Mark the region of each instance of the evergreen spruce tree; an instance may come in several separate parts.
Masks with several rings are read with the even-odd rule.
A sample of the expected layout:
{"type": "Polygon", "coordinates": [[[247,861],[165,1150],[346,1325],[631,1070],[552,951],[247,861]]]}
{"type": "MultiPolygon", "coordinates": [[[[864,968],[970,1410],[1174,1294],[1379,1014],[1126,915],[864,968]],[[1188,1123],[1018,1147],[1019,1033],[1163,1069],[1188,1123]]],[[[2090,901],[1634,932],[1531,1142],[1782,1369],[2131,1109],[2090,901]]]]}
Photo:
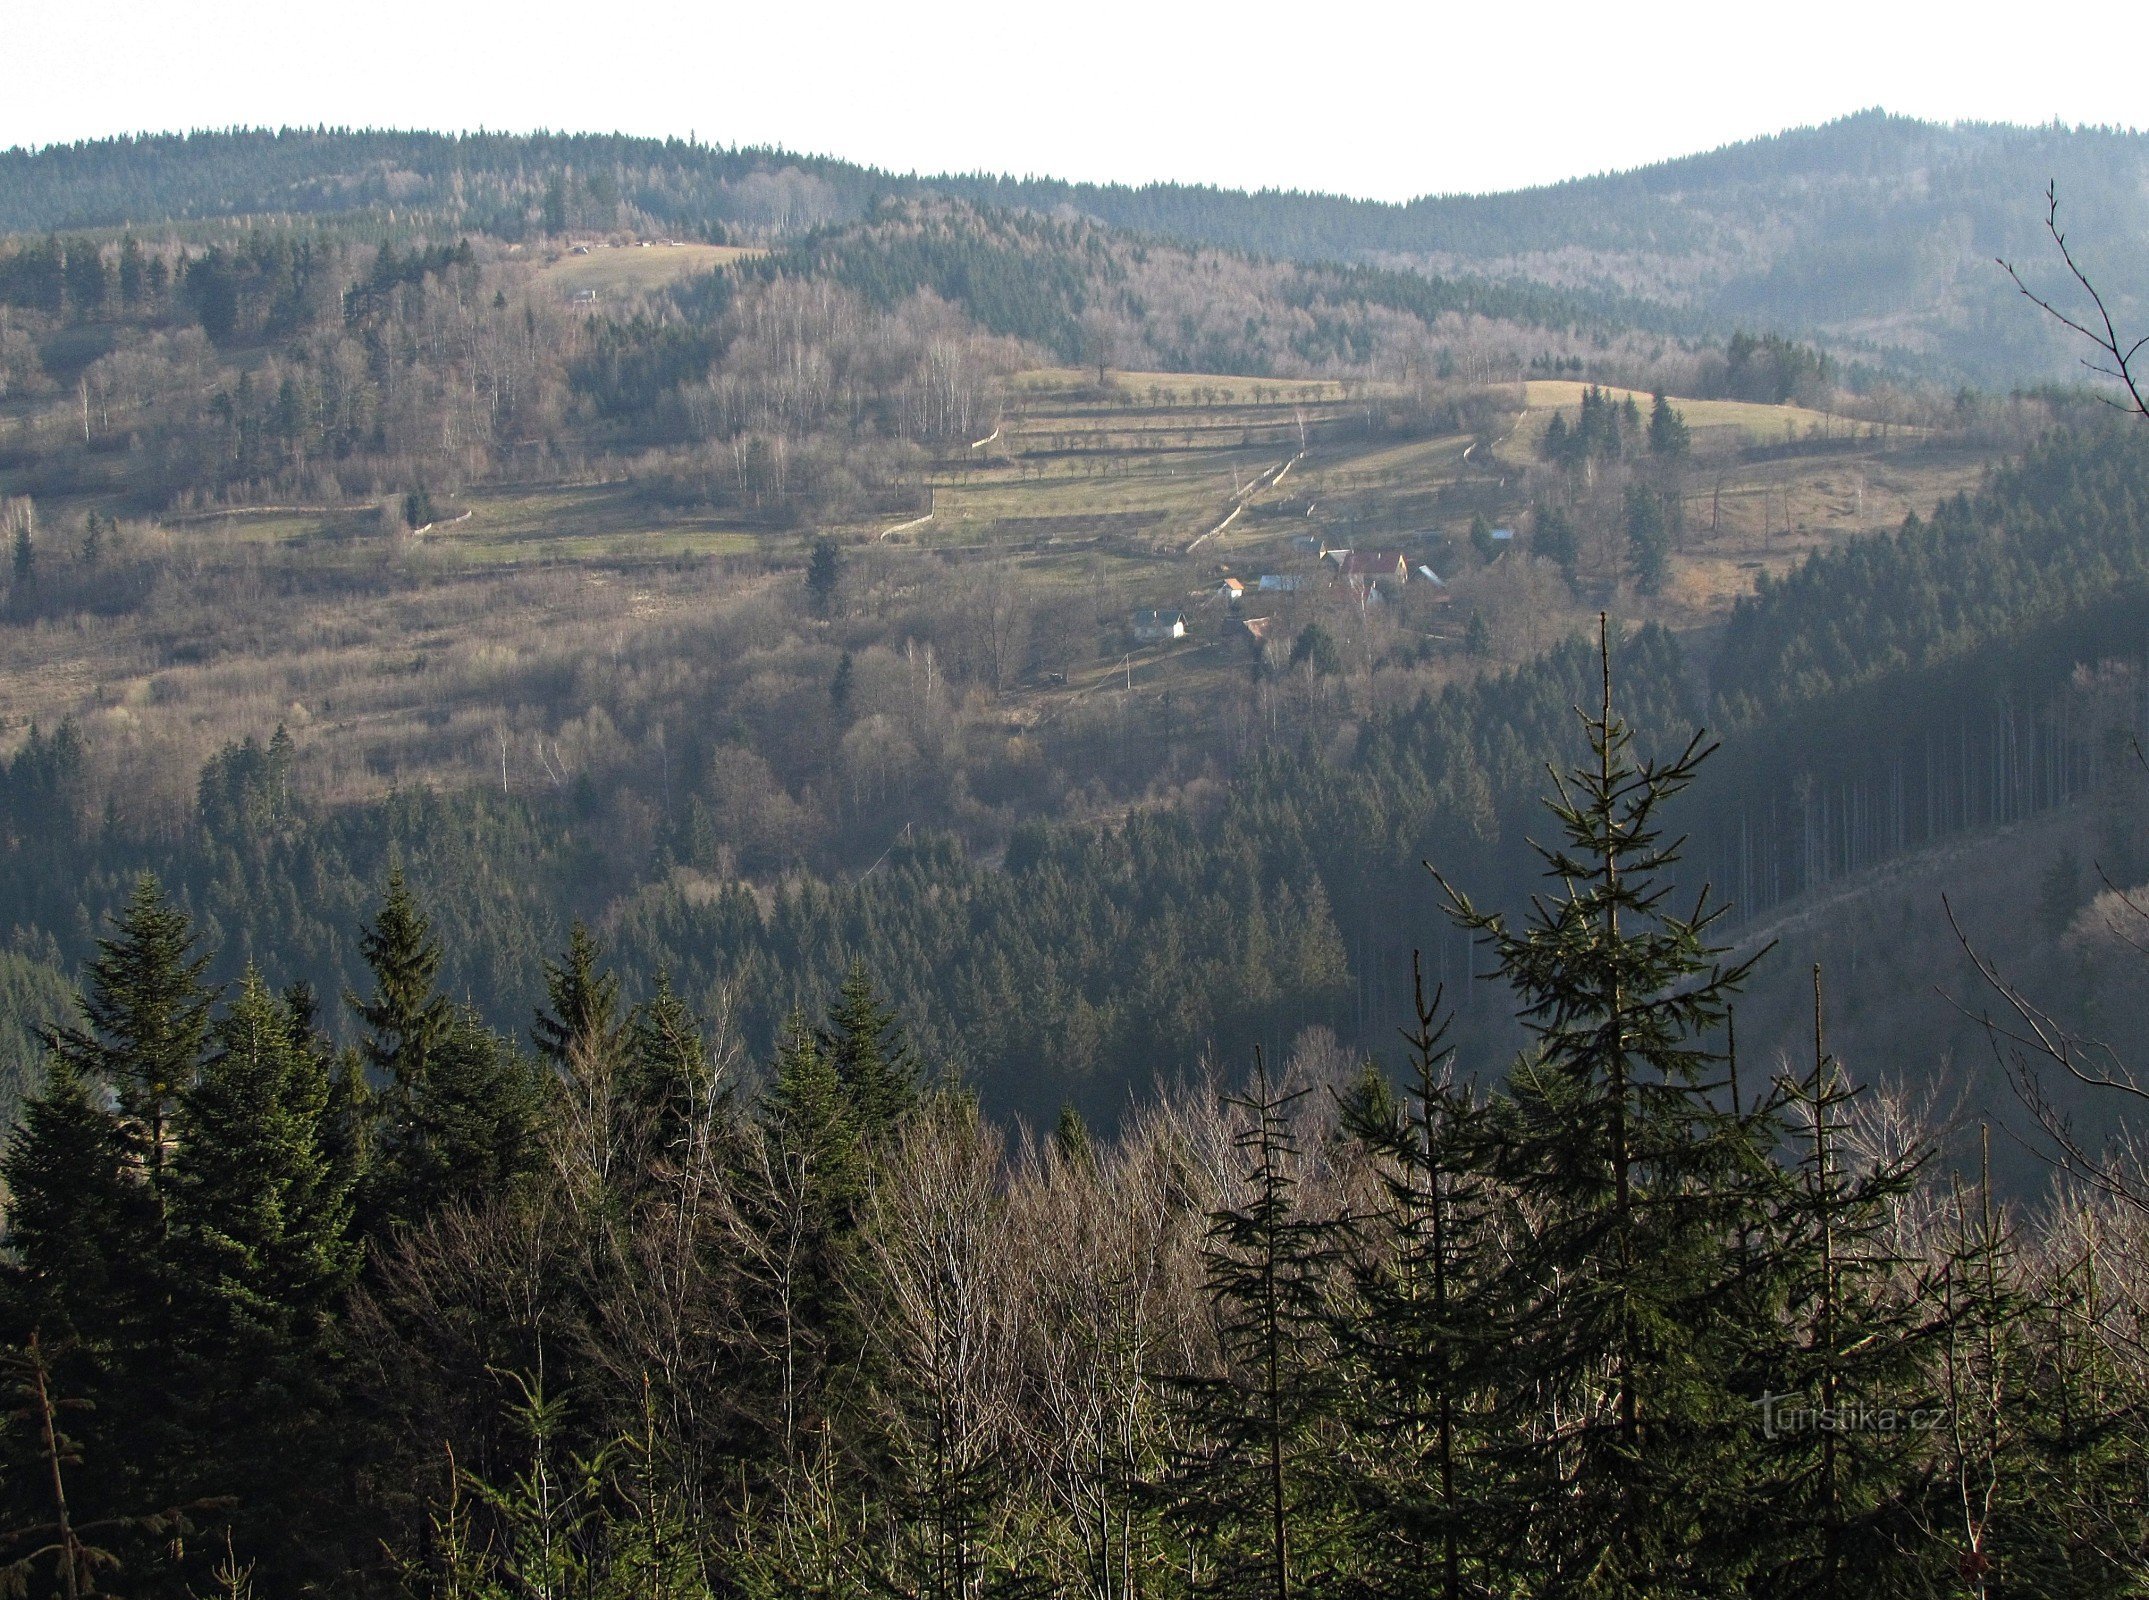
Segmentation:
{"type": "Polygon", "coordinates": [[[382,1107],[367,1168],[363,1210],[370,1229],[418,1222],[449,1204],[501,1194],[538,1165],[545,1087],[526,1059],[467,1009],[453,1018],[444,1036],[427,1051],[422,1076],[398,1086],[382,1107]]]}
{"type": "Polygon", "coordinates": [[[1572,522],[1566,514],[1555,506],[1546,505],[1539,508],[1536,514],[1532,538],[1532,554],[1555,563],[1571,584],[1574,580],[1579,556],[1579,545],[1572,522]]]}
{"type": "Polygon", "coordinates": [[[209,957],[193,955],[194,938],[185,915],[170,904],[154,876],[143,874],[111,935],[99,940],[80,1007],[88,1028],[55,1030],[47,1044],[87,1082],[110,1084],[131,1124],[139,1153],[154,1187],[160,1184],[166,1163],[168,1124],[178,1099],[193,1081],[207,1039],[215,992],[201,980],[209,957]]]}
{"type": "Polygon", "coordinates": [[[818,1037],[850,1102],[851,1115],[861,1135],[871,1140],[892,1132],[918,1101],[920,1071],[897,1014],[879,998],[863,962],[853,962],[818,1037]]]}
{"type": "Polygon", "coordinates": [[[1986,1149],[1983,1181],[1970,1193],[1955,1179],[1944,1225],[1950,1235],[1938,1280],[1943,1336],[1936,1363],[1943,1431],[1924,1524],[1935,1535],[1925,1542],[1927,1583],[1953,1572],[1966,1593],[1980,1597],[2013,1591],[2048,1522],[2048,1508],[2023,1505],[2024,1469],[2032,1465],[2033,1453],[2021,1449],[2016,1424],[2024,1409],[2014,1386],[2022,1374],[2021,1347],[2032,1308],[2018,1281],[2018,1240],[2005,1210],[1994,1203],[1986,1149]]]}
{"type": "Polygon", "coordinates": [[[142,1501],[129,1419],[146,1396],[134,1386],[164,1333],[158,1216],[136,1162],[139,1153],[96,1089],[65,1056],[54,1055],[41,1091],[29,1098],[0,1167],[8,1198],[6,1241],[10,1258],[0,1268],[0,1342],[20,1349],[41,1338],[54,1382],[84,1405],[72,1425],[86,1451],[73,1491],[82,1516],[110,1515],[142,1501]]]}
{"type": "Polygon", "coordinates": [[[1707,939],[1716,915],[1704,892],[1681,910],[1665,877],[1679,850],[1664,834],[1662,812],[1707,754],[1700,734],[1667,763],[1636,758],[1631,731],[1613,709],[1608,631],[1602,639],[1602,707],[1585,718],[1591,758],[1568,773],[1551,804],[1565,842],[1539,848],[1557,892],[1539,898],[1519,928],[1447,885],[1452,914],[1491,947],[1530,1040],[1494,1113],[1501,1177],[1525,1226],[1507,1274],[1507,1465],[1518,1495],[1501,1534],[1513,1579],[1541,1596],[1720,1595],[1747,1581],[1755,1561],[1735,1533],[1752,1521],[1752,1398],[1739,1390],[1740,1356],[1762,1337],[1742,1282],[1753,1265],[1739,1242],[1768,1228],[1776,1184],[1767,1157],[1781,1135],[1772,1115],[1726,1109],[1724,1059],[1712,1043],[1751,961],[1727,964],[1707,939]]]}
{"type": "Polygon", "coordinates": [[[45,1085],[28,1100],[0,1168],[8,1196],[7,1241],[12,1259],[4,1267],[6,1315],[5,1343],[22,1344],[33,1329],[43,1328],[49,1345],[67,1342],[88,1345],[105,1342],[134,1315],[139,1279],[154,1240],[154,1216],[138,1175],[130,1170],[133,1150],[124,1132],[71,1061],[58,1055],[50,1061],[45,1085]]]}
{"type": "Polygon", "coordinates": [[[841,580],[841,558],[837,547],[831,539],[823,538],[815,542],[808,565],[806,581],[810,604],[816,615],[826,616],[832,608],[841,580]]]}
{"type": "Polygon", "coordinates": [[[1912,1493],[1932,1443],[1911,1421],[1939,1416],[1927,1364],[1946,1329],[1918,1264],[1902,1260],[1888,1238],[1892,1217],[1913,1195],[1926,1152],[1914,1150],[1860,1163],[1845,1159],[1846,1113],[1857,1094],[1824,1044],[1820,968],[1814,968],[1813,1064],[1805,1079],[1780,1078],[1761,1116],[1790,1114],[1789,1132],[1804,1145],[1797,1164],[1774,1168],[1780,1186],[1771,1227],[1743,1232],[1740,1243],[1750,1259],[1745,1291],[1760,1296],[1751,1309],[1763,1342],[1740,1359],[1763,1412],[1753,1497],[1757,1518],[1726,1535],[1765,1555],[1751,1586],[1755,1594],[1830,1596],[1898,1592],[1914,1587],[1915,1571],[1902,1557],[1915,1521],[1912,1493]]]}
{"type": "Polygon", "coordinates": [[[175,1290],[172,1365],[185,1450],[169,1467],[177,1482],[199,1493],[236,1496],[233,1522],[246,1548],[274,1555],[280,1570],[296,1573],[312,1559],[297,1504],[333,1502],[336,1485],[324,1478],[341,1298],[359,1262],[348,1185],[340,1180],[330,1143],[330,1083],[325,1061],[293,1039],[290,1014],[251,969],[213,1036],[216,1048],[177,1107],[170,1215],[175,1290]]]}
{"type": "Polygon", "coordinates": [[[559,961],[546,963],[545,981],[550,1010],[536,1015],[531,1032],[540,1055],[562,1072],[571,1068],[579,1056],[613,1058],[623,1041],[624,1030],[619,1018],[618,978],[602,967],[601,952],[584,924],[578,919],[572,924],[568,949],[559,961]]]}
{"type": "Polygon", "coordinates": [[[1332,1460],[1337,1434],[1331,1298],[1338,1257],[1335,1222],[1300,1215],[1297,1192],[1301,1159],[1289,1118],[1306,1091],[1278,1091],[1259,1057],[1249,1092],[1231,1100],[1250,1120],[1234,1142],[1244,1159],[1245,1201],[1212,1212],[1202,1261],[1218,1347],[1219,1371],[1177,1379],[1169,1391],[1181,1441],[1171,1452],[1162,1492],[1166,1516],[1201,1553],[1194,1586],[1199,1592],[1272,1600],[1342,1591],[1353,1543],[1332,1460]]]}
{"type": "Polygon", "coordinates": [[[452,1006],[436,987],[443,954],[428,919],[397,866],[390,871],[380,908],[372,924],[360,934],[360,952],[375,981],[370,998],[346,991],[345,1001],[369,1030],[360,1047],[368,1067],[385,1081],[392,1101],[402,1085],[423,1079],[426,1053],[446,1036],[453,1021],[452,1006]]]}
{"type": "Polygon", "coordinates": [[[1648,442],[1651,453],[1660,457],[1678,459],[1688,455],[1691,445],[1691,434],[1683,415],[1672,406],[1664,393],[1658,390],[1653,396],[1648,429],[1648,442]]]}
{"type": "Polygon", "coordinates": [[[1472,656],[1481,658],[1490,654],[1492,646],[1491,631],[1481,611],[1473,609],[1465,629],[1464,640],[1466,652],[1472,656]]]}
{"type": "Polygon", "coordinates": [[[1498,1316],[1493,1201],[1485,1175],[1485,1112],[1472,1091],[1454,1082],[1440,994],[1426,998],[1420,963],[1413,957],[1413,1025],[1406,1033],[1413,1080],[1408,1104],[1396,1105],[1383,1078],[1368,1070],[1378,1090],[1345,1103],[1345,1124],[1378,1160],[1385,1205],[1367,1221],[1371,1247],[1354,1261],[1354,1293],[1337,1322],[1336,1338],[1347,1359],[1352,1468],[1362,1520],[1360,1591],[1369,1595],[1457,1597],[1485,1592],[1484,1536],[1494,1524],[1498,1489],[1487,1469],[1491,1405],[1505,1353],[1498,1316]]]}
{"type": "Polygon", "coordinates": [[[1625,515],[1631,568],[1636,588],[1643,594],[1660,593],[1667,575],[1671,545],[1671,533],[1662,499],[1653,491],[1641,485],[1631,485],[1625,494],[1625,515]]]}
{"type": "Polygon", "coordinates": [[[1062,1104],[1050,1137],[1051,1144],[1065,1161],[1086,1168],[1093,1168],[1097,1158],[1095,1138],[1080,1111],[1071,1101],[1062,1104]]]}
{"type": "Polygon", "coordinates": [[[654,1119],[658,1139],[667,1146],[682,1133],[696,1112],[708,1109],[706,1102],[713,1086],[711,1063],[700,1020],[672,987],[668,973],[660,973],[654,994],[631,1012],[626,1037],[627,1090],[639,1108],[654,1119]]]}
{"type": "Polygon", "coordinates": [[[1563,464],[1569,463],[1574,453],[1574,443],[1571,437],[1571,430],[1562,413],[1555,411],[1539,441],[1539,455],[1546,460],[1563,464]]]}
{"type": "Polygon", "coordinates": [[[756,1112],[758,1161],[741,1176],[742,1203],[757,1244],[748,1268],[752,1314],[759,1326],[757,1342],[768,1355],[765,1422],[776,1463],[790,1480],[805,1468],[809,1437],[826,1412],[825,1378],[833,1356],[857,1342],[845,1319],[842,1276],[853,1245],[867,1171],[858,1131],[832,1057],[803,1017],[794,1012],[785,1025],[773,1070],[756,1112]]]}
{"type": "Polygon", "coordinates": [[[2145,1430],[2143,1375],[2125,1357],[2137,1344],[2130,1332],[2131,1315],[2109,1281],[2103,1210],[2094,1203],[2076,1210],[2071,1239],[2060,1238],[2039,1292],[2018,1323],[2016,1370],[2018,1448],[1994,1539],[2011,1587],[2034,1594],[2063,1594],[2097,1600],[2138,1592],[2149,1551],[2149,1501],[2140,1490],[2149,1479],[2149,1430],[2145,1430]]]}
{"type": "Polygon", "coordinates": [[[377,916],[361,936],[360,948],[374,981],[370,997],[347,991],[344,1000],[368,1029],[359,1046],[365,1066],[386,1079],[375,1101],[364,1073],[345,1070],[331,1082],[333,1147],[346,1167],[361,1174],[358,1209],[366,1233],[418,1221],[451,1202],[499,1192],[534,1166],[542,1096],[535,1078],[515,1051],[469,1010],[460,1011],[436,988],[443,954],[429,919],[399,868],[391,869],[377,916]]]}

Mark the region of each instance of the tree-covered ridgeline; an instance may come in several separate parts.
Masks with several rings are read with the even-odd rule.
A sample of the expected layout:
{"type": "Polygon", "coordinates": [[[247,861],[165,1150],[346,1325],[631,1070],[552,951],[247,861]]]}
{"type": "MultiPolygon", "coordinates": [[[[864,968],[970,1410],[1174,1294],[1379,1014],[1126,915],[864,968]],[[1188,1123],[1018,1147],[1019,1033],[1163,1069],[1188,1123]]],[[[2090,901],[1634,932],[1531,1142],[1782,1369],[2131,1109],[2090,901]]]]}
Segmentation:
{"type": "MultiPolygon", "coordinates": [[[[1647,168],[1501,195],[1426,196],[1400,204],[1305,193],[1246,193],[1190,184],[1109,185],[979,174],[908,177],[786,152],[597,134],[443,134],[357,129],[212,130],[0,152],[0,231],[33,234],[171,224],[206,233],[237,217],[296,217],[522,240],[562,231],[624,229],[699,238],[781,238],[864,217],[876,204],[938,197],[1040,216],[1088,217],[1117,230],[1275,259],[1423,269],[1472,294],[1543,296],[1590,308],[1594,319],[1673,332],[1829,328],[1846,354],[1980,378],[2057,373],[2062,361],[2040,328],[1990,316],[2012,291],[1999,277],[1965,271],[1960,241],[1977,239],[1975,254],[2029,255],[2036,228],[2027,201],[2053,179],[2086,216],[2127,217],[2144,164],[2140,135],[2114,129],[1931,124],[1871,111],[1647,168]],[[1921,333],[1876,352],[1870,329],[1891,316],[1921,333]]],[[[2123,304],[2142,292],[2124,265],[2137,240],[2084,240],[2123,304]]]]}
{"type": "Polygon", "coordinates": [[[1819,977],[1812,1041],[1733,1042],[1732,1005],[1752,966],[1718,947],[1711,898],[1684,885],[1676,825],[1706,744],[1640,752],[1606,652],[1553,800],[1534,907],[1514,918],[1446,893],[1522,1026],[1513,1054],[1451,1046],[1439,993],[1416,981],[1403,1085],[1314,1040],[1237,1092],[1215,1079],[1149,1101],[1101,1138],[1070,1107],[1043,1141],[988,1120],[856,967],[751,1067],[728,1017],[698,1015],[667,986],[627,1006],[600,941],[578,925],[542,971],[543,1000],[519,1040],[460,1015],[437,985],[447,954],[420,877],[391,875],[358,930],[367,979],[342,998],[359,1042],[331,1048],[314,993],[255,967],[213,986],[195,928],[147,876],[108,928],[47,1077],[0,1164],[11,1198],[0,1311],[17,1403],[0,1435],[0,1556],[26,1588],[157,1597],[195,1592],[442,1596],[1100,1595],[1911,1596],[1975,1577],[1988,1595],[2132,1594],[2148,1569],[2137,1215],[2091,1196],[2023,1215],[1939,1169],[1893,1107],[1853,1090],[1825,1046],[1819,977]]]}

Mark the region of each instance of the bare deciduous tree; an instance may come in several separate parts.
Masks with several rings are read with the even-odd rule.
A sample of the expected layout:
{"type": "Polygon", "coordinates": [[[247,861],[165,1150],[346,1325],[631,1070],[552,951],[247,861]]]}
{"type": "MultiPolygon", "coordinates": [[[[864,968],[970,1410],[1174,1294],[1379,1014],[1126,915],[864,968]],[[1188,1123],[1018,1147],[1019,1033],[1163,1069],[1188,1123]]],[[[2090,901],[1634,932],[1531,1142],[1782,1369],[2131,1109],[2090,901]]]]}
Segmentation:
{"type": "Polygon", "coordinates": [[[2149,334],[2131,340],[2120,331],[2104,295],[2078,262],[2059,223],[2056,183],[2048,184],[2045,226],[2073,280],[2088,297],[2091,312],[2078,316],[2067,313],[2051,299],[2034,291],[2012,264],[2001,258],[1998,262],[2022,294],[2047,315],[2094,347],[2098,354],[2082,358],[2082,365],[2093,373],[2120,382],[2126,393],[2125,401],[2104,397],[2115,408],[2149,418],[2149,399],[2145,399],[2142,384],[2149,380],[2135,368],[2135,360],[2149,343],[2149,334]]]}

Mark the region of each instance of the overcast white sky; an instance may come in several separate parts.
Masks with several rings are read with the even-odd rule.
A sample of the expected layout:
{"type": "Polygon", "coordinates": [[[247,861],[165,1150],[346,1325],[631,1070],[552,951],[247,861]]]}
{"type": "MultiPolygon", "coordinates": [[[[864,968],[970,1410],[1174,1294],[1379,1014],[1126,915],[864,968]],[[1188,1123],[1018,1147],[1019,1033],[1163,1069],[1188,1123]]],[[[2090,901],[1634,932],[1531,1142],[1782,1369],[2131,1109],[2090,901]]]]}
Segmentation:
{"type": "Polygon", "coordinates": [[[360,0],[0,0],[0,148],[148,129],[320,123],[442,128],[617,130],[730,144],[775,144],[905,171],[992,170],[1106,180],[1169,179],[1324,190],[1395,199],[1426,192],[1507,188],[1653,161],[1874,106],[1932,118],[2144,124],[2149,0],[2083,0],[2047,7],[1933,0],[1625,0],[1385,4],[1348,0],[1281,6],[1154,0],[946,4],[608,0],[360,0]]]}

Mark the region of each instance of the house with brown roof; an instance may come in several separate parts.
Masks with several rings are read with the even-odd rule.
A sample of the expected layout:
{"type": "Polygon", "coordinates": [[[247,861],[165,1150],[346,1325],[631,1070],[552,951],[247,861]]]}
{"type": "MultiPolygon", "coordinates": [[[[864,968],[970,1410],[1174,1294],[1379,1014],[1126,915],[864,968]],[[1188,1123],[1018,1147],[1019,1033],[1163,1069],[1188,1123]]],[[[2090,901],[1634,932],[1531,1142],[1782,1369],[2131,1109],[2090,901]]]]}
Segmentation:
{"type": "Polygon", "coordinates": [[[1366,580],[1391,580],[1397,583],[1408,582],[1409,565],[1402,553],[1391,550],[1354,551],[1344,555],[1339,565],[1344,576],[1366,580]]]}

